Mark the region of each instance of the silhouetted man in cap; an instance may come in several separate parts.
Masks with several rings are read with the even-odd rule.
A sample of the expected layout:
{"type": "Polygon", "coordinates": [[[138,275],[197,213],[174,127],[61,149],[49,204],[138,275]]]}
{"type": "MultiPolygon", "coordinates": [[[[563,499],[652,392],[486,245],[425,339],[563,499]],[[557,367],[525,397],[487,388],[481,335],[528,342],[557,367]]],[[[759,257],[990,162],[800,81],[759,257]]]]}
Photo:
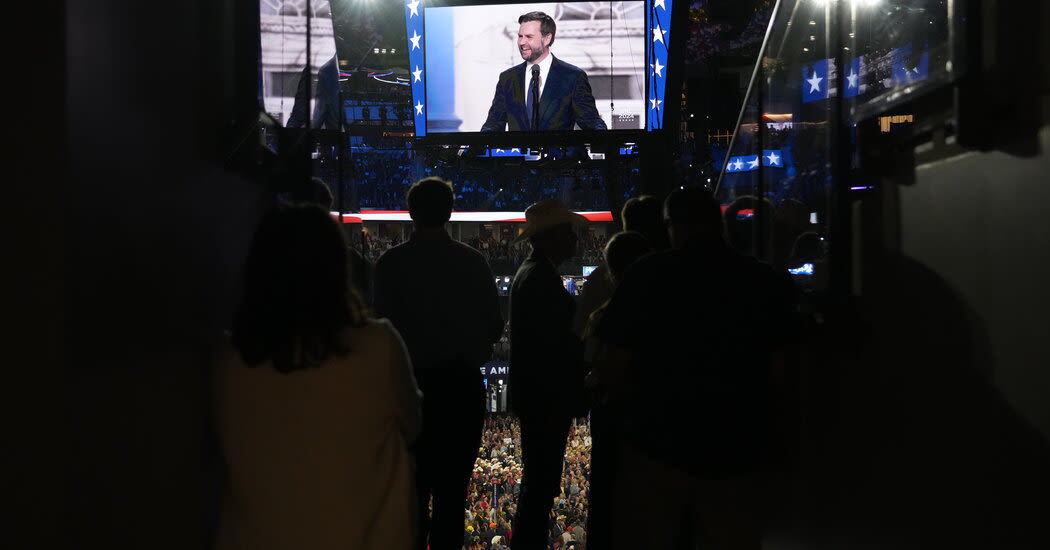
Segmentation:
{"type": "Polygon", "coordinates": [[[534,251],[521,265],[512,284],[510,296],[510,315],[511,357],[509,378],[511,406],[520,419],[523,462],[522,488],[513,531],[512,547],[516,550],[546,549],[548,520],[554,497],[558,496],[567,437],[572,419],[583,396],[582,344],[573,331],[574,300],[564,288],[557,266],[575,255],[578,238],[573,227],[587,220],[554,200],[545,200],[532,205],[525,211],[526,224],[519,239],[528,238],[534,251]]]}

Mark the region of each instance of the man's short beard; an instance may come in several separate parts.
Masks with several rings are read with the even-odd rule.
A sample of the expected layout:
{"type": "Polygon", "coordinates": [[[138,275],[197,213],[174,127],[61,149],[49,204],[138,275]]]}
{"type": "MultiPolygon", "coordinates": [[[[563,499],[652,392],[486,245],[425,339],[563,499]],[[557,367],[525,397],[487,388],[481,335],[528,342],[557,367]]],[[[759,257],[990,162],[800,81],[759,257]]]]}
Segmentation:
{"type": "Polygon", "coordinates": [[[532,49],[532,54],[529,58],[525,58],[527,62],[534,62],[545,54],[549,50],[545,49],[540,50],[536,49],[532,49]]]}

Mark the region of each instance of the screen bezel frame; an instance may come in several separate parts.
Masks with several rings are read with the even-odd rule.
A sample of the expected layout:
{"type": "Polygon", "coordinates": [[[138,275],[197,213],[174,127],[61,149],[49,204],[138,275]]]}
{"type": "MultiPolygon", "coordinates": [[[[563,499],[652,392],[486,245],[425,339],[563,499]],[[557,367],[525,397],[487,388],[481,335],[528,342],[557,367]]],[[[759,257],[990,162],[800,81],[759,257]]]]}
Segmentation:
{"type": "MultiPolygon", "coordinates": [[[[578,145],[583,142],[605,142],[618,140],[638,141],[640,134],[664,131],[665,107],[658,110],[657,124],[650,126],[652,109],[646,109],[641,129],[573,130],[534,132],[508,131],[488,132],[475,131],[430,133],[428,128],[429,118],[424,114],[423,126],[424,134],[420,135],[417,130],[412,140],[421,144],[446,145],[563,145],[578,145]]],[[[425,30],[425,15],[428,8],[446,7],[527,4],[549,4],[550,0],[419,0],[419,16],[423,21],[421,27],[425,30]]],[[[643,3],[645,30],[645,58],[647,66],[653,55],[653,48],[648,36],[652,31],[654,0],[637,0],[643,3]]],[[[653,71],[648,66],[644,68],[645,84],[645,102],[649,101],[652,94],[653,71]]],[[[429,101],[424,77],[422,104],[429,115],[429,101]]],[[[666,86],[671,72],[668,66],[663,76],[665,89],[660,101],[666,102],[666,86]]],[[[669,46],[671,25],[669,20],[666,28],[662,29],[665,35],[665,44],[669,46]]],[[[420,49],[422,62],[426,66],[425,31],[422,36],[424,44],[420,49]]],[[[582,3],[587,0],[562,0],[555,3],[582,3]]],[[[420,99],[413,87],[413,106],[420,99]]],[[[409,13],[406,7],[406,30],[410,24],[409,13]]],[[[669,18],[673,15],[671,9],[664,6],[669,18]]],[[[408,49],[411,57],[412,48],[409,40],[408,49]]]]}

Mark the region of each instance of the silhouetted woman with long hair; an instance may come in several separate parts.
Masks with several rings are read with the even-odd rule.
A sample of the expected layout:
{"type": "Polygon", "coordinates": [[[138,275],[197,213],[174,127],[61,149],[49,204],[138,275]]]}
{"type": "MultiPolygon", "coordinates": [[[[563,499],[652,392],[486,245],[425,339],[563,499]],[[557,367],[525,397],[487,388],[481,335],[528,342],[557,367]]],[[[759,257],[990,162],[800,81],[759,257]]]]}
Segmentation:
{"type": "Polygon", "coordinates": [[[325,210],[313,205],[279,206],[262,219],[244,266],[244,297],[231,331],[218,355],[214,375],[215,426],[229,470],[216,549],[333,549],[412,548],[415,535],[413,517],[415,505],[412,461],[408,449],[420,429],[420,397],[405,348],[397,331],[385,319],[373,320],[351,288],[347,247],[340,227],[325,210]]]}

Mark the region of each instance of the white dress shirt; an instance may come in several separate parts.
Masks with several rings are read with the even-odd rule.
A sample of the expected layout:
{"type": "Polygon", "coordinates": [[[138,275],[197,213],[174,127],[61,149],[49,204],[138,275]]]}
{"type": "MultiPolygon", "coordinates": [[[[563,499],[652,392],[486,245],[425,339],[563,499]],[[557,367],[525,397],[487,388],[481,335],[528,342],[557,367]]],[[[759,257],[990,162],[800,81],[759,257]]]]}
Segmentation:
{"type": "Polygon", "coordinates": [[[540,68],[540,76],[539,93],[541,99],[553,59],[553,54],[548,52],[547,57],[538,63],[531,63],[527,64],[525,74],[525,97],[527,97],[531,85],[532,75],[532,66],[537,64],[540,68]]]}

